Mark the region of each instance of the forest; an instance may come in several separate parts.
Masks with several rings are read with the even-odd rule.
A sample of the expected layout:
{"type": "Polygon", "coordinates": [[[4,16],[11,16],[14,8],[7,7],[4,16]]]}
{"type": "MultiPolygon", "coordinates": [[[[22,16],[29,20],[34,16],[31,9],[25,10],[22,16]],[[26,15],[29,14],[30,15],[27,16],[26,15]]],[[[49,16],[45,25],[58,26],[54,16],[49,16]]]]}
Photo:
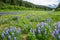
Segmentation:
{"type": "MultiPolygon", "coordinates": [[[[6,9],[19,10],[52,10],[52,8],[46,6],[40,5],[36,5],[32,3],[22,0],[0,0],[0,9],[6,9]]],[[[60,9],[56,9],[59,10],[60,10],[60,9]]],[[[59,8],[59,7],[58,6],[58,8],[59,8]]]]}

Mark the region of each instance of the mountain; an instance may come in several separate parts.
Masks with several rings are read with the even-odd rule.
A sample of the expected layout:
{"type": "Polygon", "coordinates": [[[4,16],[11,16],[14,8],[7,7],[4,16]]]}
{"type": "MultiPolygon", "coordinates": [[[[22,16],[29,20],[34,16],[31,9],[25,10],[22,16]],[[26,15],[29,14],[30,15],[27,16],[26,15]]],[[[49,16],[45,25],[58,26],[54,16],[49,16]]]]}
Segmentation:
{"type": "MultiPolygon", "coordinates": [[[[36,5],[32,3],[26,1],[20,0],[7,0],[9,1],[5,0],[0,0],[1,5],[4,4],[9,4],[5,6],[11,5],[16,6],[21,6],[27,8],[37,9],[42,10],[51,10],[51,8],[46,6],[40,5],[36,5]]],[[[17,9],[19,9],[18,7],[17,9]]],[[[15,8],[15,7],[14,6],[14,8],[15,8]]],[[[5,9],[6,9],[6,8],[5,7],[5,9]]]]}
{"type": "Polygon", "coordinates": [[[31,8],[43,9],[46,9],[44,10],[50,9],[51,11],[51,8],[47,6],[40,5],[36,5],[32,3],[25,1],[23,1],[22,6],[23,6],[31,8]]]}
{"type": "Polygon", "coordinates": [[[56,9],[58,11],[60,11],[60,2],[58,6],[56,9]]]}
{"type": "Polygon", "coordinates": [[[47,6],[53,9],[56,9],[57,7],[58,6],[54,4],[53,5],[49,5],[47,6]]]}

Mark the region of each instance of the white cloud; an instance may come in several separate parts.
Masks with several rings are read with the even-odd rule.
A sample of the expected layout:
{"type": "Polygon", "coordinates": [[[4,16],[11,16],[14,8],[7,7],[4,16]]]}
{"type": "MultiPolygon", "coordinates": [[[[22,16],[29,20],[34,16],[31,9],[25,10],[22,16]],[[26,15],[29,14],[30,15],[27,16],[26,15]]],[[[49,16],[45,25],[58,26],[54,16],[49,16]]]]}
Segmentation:
{"type": "Polygon", "coordinates": [[[60,3],[56,0],[24,0],[26,1],[39,5],[47,5],[45,6],[49,5],[53,5],[52,4],[58,5],[60,3]]]}

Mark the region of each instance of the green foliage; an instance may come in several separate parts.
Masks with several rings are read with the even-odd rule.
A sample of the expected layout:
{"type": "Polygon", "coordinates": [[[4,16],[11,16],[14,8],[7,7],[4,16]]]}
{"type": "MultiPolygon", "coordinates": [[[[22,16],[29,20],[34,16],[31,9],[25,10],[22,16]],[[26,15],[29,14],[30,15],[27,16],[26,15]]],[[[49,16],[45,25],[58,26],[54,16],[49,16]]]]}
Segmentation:
{"type": "MultiPolygon", "coordinates": [[[[2,16],[0,16],[0,39],[1,39],[1,33],[5,27],[7,27],[9,28],[11,25],[12,27],[21,28],[21,35],[20,36],[17,36],[17,34],[16,35],[18,39],[17,40],[19,40],[19,39],[22,40],[20,39],[20,36],[21,36],[22,39],[25,38],[26,40],[58,40],[57,36],[55,38],[52,38],[52,34],[51,33],[53,33],[55,27],[58,27],[56,23],[58,23],[58,21],[60,21],[60,19],[59,19],[60,15],[59,14],[60,12],[59,11],[58,12],[56,11],[51,14],[48,14],[48,11],[34,11],[34,12],[32,12],[30,11],[30,12],[26,12],[26,13],[24,12],[23,14],[17,14],[17,15],[2,15],[2,16]],[[38,33],[38,27],[40,27],[41,28],[41,33],[38,33]],[[41,26],[41,23],[45,23],[46,25],[43,24],[43,26],[41,26]],[[31,29],[33,30],[31,31],[31,29]],[[45,31],[47,32],[45,33],[45,31]],[[37,13],[39,13],[37,14],[37,13]],[[31,20],[33,20],[31,21],[31,20]],[[43,27],[43,26],[45,26],[43,27]],[[34,31],[34,30],[36,30],[34,31]],[[55,24],[56,24],[56,25],[55,24]]],[[[12,38],[14,38],[12,37],[12,38]]],[[[49,12],[50,12],[50,11],[49,12]]],[[[10,33],[9,33],[10,34],[10,33]]],[[[6,40],[6,39],[5,40],[6,40]]]]}
{"type": "Polygon", "coordinates": [[[20,0],[1,0],[0,2],[2,3],[0,5],[3,5],[1,6],[0,7],[0,9],[12,9],[16,10],[15,9],[19,10],[23,9],[21,10],[26,10],[24,9],[29,10],[52,10],[48,7],[40,5],[36,5],[32,3],[26,1],[20,0]],[[7,5],[4,5],[5,4],[7,5]],[[14,6],[11,6],[12,5],[14,6]]]}
{"type": "Polygon", "coordinates": [[[37,40],[36,37],[37,36],[35,36],[30,33],[28,33],[27,38],[27,40],[37,40]]]}
{"type": "Polygon", "coordinates": [[[59,2],[58,8],[60,8],[60,4],[59,2]]]}
{"type": "Polygon", "coordinates": [[[60,11],[60,2],[58,6],[56,9],[58,11],[60,11]]]}
{"type": "Polygon", "coordinates": [[[58,11],[60,11],[60,8],[55,9],[58,11]]]}

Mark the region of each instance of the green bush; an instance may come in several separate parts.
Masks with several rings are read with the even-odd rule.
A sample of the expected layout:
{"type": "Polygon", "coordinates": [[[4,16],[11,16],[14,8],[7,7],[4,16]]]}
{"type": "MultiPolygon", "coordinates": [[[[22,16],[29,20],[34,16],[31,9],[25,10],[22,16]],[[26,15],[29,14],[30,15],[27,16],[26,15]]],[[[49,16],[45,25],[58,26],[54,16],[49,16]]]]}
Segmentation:
{"type": "Polygon", "coordinates": [[[60,11],[60,8],[55,9],[58,11],[60,11]]]}
{"type": "Polygon", "coordinates": [[[37,40],[36,37],[37,36],[35,36],[30,33],[27,35],[27,40],[37,40]]]}

